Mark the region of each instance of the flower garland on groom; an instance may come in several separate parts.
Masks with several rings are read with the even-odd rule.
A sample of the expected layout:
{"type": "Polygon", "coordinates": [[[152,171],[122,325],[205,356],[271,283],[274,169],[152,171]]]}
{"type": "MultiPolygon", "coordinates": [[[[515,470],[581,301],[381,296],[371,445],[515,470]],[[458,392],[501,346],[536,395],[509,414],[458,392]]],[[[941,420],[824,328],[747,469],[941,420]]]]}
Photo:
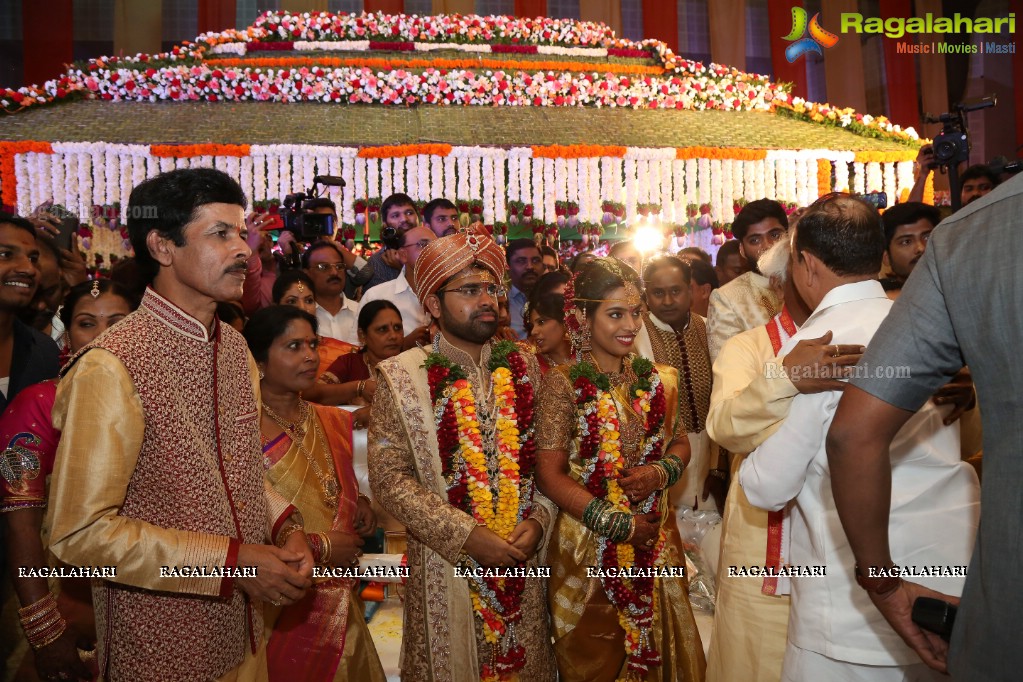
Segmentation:
{"type": "Polygon", "coordinates": [[[380,364],[369,442],[370,481],[379,502],[408,527],[410,579],[406,588],[402,675],[425,680],[554,681],[556,677],[543,579],[530,577],[556,513],[548,501],[534,489],[533,472],[535,453],[533,423],[535,390],[540,374],[535,358],[512,343],[491,340],[497,326],[497,299],[505,269],[505,254],[480,227],[436,240],[423,250],[411,273],[411,286],[440,327],[430,348],[415,348],[380,364]]]}

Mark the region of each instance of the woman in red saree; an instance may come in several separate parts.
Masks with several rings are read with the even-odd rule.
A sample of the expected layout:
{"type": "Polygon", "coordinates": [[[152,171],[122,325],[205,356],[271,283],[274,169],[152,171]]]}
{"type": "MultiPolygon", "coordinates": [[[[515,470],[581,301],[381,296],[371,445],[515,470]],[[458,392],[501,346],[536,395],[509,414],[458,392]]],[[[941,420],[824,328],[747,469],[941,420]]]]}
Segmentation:
{"type": "MultiPolygon", "coordinates": [[[[51,416],[58,380],[50,380],[26,388],[9,404],[0,421],[0,442],[3,448],[0,461],[0,523],[7,522],[7,553],[11,567],[46,567],[52,559],[47,550],[48,529],[44,523],[49,484],[60,436],[53,426],[51,416]]],[[[16,606],[22,612],[21,625],[16,632],[4,628],[4,636],[11,637],[6,679],[20,680],[93,678],[96,672],[94,662],[95,624],[88,578],[13,577],[15,603],[5,604],[4,615],[14,616],[16,606]],[[52,621],[50,629],[41,626],[52,621]],[[28,654],[30,644],[35,656],[28,654]]],[[[138,301],[123,288],[109,280],[95,280],[75,285],[66,296],[60,314],[65,330],[65,345],[71,354],[76,353],[107,329],[121,320],[137,307],[138,301]]]]}
{"type": "MultiPolygon", "coordinates": [[[[357,567],[364,536],[375,531],[375,518],[367,499],[360,495],[352,464],[351,437],[351,415],[337,408],[314,405],[302,400],[300,392],[315,382],[317,370],[316,318],[292,306],[274,306],[255,312],[243,332],[260,370],[263,454],[267,480],[300,511],[317,563],[324,567],[349,568],[357,567]]],[[[383,682],[385,677],[363,616],[363,606],[353,590],[358,581],[353,577],[314,577],[314,586],[301,601],[281,609],[266,647],[270,681],[322,680],[383,682]]]]}

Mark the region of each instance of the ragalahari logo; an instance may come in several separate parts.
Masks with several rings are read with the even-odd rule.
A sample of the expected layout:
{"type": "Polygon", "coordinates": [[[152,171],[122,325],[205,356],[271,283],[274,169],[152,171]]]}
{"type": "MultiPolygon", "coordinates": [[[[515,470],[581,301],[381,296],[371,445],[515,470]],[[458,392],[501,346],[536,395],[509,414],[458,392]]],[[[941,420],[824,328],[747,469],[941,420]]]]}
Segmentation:
{"type": "Polygon", "coordinates": [[[809,51],[822,54],[822,47],[827,48],[833,47],[838,41],[839,37],[821,27],[819,21],[819,13],[815,14],[808,23],[807,18],[807,11],[802,7],[792,7],[792,28],[790,34],[782,39],[794,42],[786,48],[785,53],[788,62],[792,63],[809,51]]]}

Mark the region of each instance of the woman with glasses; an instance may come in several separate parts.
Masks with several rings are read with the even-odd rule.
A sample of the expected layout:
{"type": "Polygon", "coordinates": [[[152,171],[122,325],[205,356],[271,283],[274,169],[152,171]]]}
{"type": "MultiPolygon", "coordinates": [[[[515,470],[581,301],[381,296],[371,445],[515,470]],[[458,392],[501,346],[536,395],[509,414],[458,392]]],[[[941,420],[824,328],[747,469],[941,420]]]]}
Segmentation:
{"type": "Polygon", "coordinates": [[[379,362],[402,352],[403,327],[399,311],[394,304],[386,300],[375,300],[361,307],[358,322],[358,335],[362,345],[358,351],[341,356],[319,377],[318,382],[336,387],[338,392],[354,396],[345,404],[364,405],[353,414],[354,428],[363,428],[368,425],[370,407],[376,388],[373,370],[379,362]]]}
{"type": "Polygon", "coordinates": [[[610,682],[621,679],[667,682],[696,682],[704,678],[705,657],[689,602],[684,574],[685,560],[669,537],[671,516],[666,490],[679,478],[690,456],[689,442],[677,412],[677,370],[650,362],[633,354],[635,338],[642,325],[642,305],[636,272],[615,258],[600,258],[584,266],[565,290],[566,316],[578,362],[548,370],[541,383],[536,428],[536,479],[539,490],[560,508],[545,561],[553,568],[548,593],[560,679],[569,682],[610,682]]]}
{"type": "MultiPolygon", "coordinates": [[[[317,318],[290,306],[274,306],[255,312],[243,332],[260,372],[261,436],[267,481],[301,512],[307,537],[318,565],[330,568],[351,568],[358,565],[363,539],[375,531],[376,519],[368,500],[360,494],[352,464],[351,417],[345,410],[309,404],[301,396],[316,380],[317,318]]],[[[314,578],[314,586],[300,602],[282,608],[267,645],[269,679],[285,682],[304,680],[353,680],[374,682],[385,680],[382,668],[363,616],[363,607],[353,590],[358,580],[346,577],[314,578]]]]}

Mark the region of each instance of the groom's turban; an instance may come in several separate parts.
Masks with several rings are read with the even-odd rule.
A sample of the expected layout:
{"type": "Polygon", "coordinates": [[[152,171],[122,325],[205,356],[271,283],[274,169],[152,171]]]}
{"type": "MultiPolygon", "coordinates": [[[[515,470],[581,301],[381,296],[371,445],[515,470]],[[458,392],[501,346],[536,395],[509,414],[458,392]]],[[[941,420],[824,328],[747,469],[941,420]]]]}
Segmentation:
{"type": "Polygon", "coordinates": [[[482,226],[478,224],[469,227],[466,231],[439,238],[429,243],[419,255],[412,269],[411,286],[421,302],[429,295],[436,293],[445,281],[470,266],[478,265],[492,272],[499,283],[503,280],[506,267],[505,253],[493,240],[482,226]]]}

